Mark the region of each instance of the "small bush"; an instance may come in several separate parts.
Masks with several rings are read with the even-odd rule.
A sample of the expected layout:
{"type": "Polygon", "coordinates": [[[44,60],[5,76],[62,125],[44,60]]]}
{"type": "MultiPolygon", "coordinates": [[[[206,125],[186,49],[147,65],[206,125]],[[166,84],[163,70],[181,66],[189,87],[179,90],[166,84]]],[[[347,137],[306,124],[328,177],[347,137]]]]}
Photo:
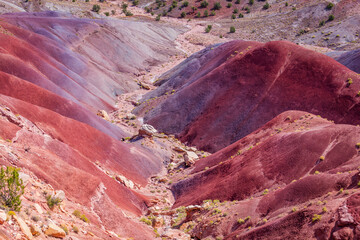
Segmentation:
{"type": "Polygon", "coordinates": [[[134,0],[133,3],[134,6],[137,6],[139,4],[139,0],[134,0]]]}
{"type": "Polygon", "coordinates": [[[208,17],[209,15],[208,11],[206,9],[204,12],[204,17],[208,17]]]}
{"type": "Polygon", "coordinates": [[[266,188],[262,194],[263,195],[265,195],[269,193],[269,190],[267,189],[266,188]]]}
{"type": "Polygon", "coordinates": [[[325,22],[324,20],[323,20],[319,22],[319,26],[324,26],[325,22]]]}
{"type": "Polygon", "coordinates": [[[201,8],[205,8],[210,4],[205,0],[201,2],[200,6],[201,8]]]}
{"type": "Polygon", "coordinates": [[[233,12],[235,14],[239,13],[238,12],[238,9],[234,9],[233,12]]]}
{"type": "Polygon", "coordinates": [[[201,17],[201,13],[199,12],[197,12],[196,17],[199,18],[201,17]]]}
{"type": "Polygon", "coordinates": [[[266,2],[264,6],[263,4],[263,9],[265,9],[266,10],[270,8],[270,6],[268,2],[266,2]]]}
{"type": "Polygon", "coordinates": [[[238,224],[244,224],[245,222],[245,220],[241,218],[240,218],[237,220],[238,224]]]}
{"type": "Polygon", "coordinates": [[[53,208],[54,210],[54,207],[59,205],[62,201],[60,198],[57,198],[53,196],[49,195],[47,195],[46,198],[48,207],[52,210],[53,208]]]}
{"type": "Polygon", "coordinates": [[[6,207],[11,209],[12,210],[16,211],[20,211],[21,207],[21,202],[20,198],[24,192],[24,187],[22,179],[20,179],[19,174],[19,169],[10,166],[5,169],[1,167],[0,176],[0,204],[2,207],[6,207]]]}
{"type": "Polygon", "coordinates": [[[215,14],[217,13],[213,10],[214,11],[211,11],[210,15],[213,16],[217,15],[215,14]]]}
{"type": "Polygon", "coordinates": [[[328,21],[333,21],[335,19],[334,15],[330,15],[328,18],[328,21]]]}
{"type": "Polygon", "coordinates": [[[296,212],[297,210],[296,206],[295,208],[294,206],[292,209],[292,212],[296,212]]]}
{"type": "Polygon", "coordinates": [[[108,12],[103,13],[107,16],[109,16],[111,14],[108,12]]]}
{"type": "Polygon", "coordinates": [[[324,213],[328,212],[327,208],[325,207],[323,207],[322,210],[323,214],[324,213]]]}
{"type": "Polygon", "coordinates": [[[159,13],[155,19],[156,21],[160,21],[161,15],[159,13]]]}
{"type": "Polygon", "coordinates": [[[186,16],[186,12],[182,12],[181,14],[181,18],[185,18],[186,16]]]}
{"type": "Polygon", "coordinates": [[[152,221],[150,219],[143,217],[139,220],[142,222],[148,225],[152,225],[152,221]]]}
{"type": "Polygon", "coordinates": [[[230,33],[235,33],[235,31],[236,31],[234,26],[231,26],[230,29],[230,33]]]}
{"type": "Polygon", "coordinates": [[[312,219],[313,224],[315,222],[320,221],[322,216],[317,214],[314,214],[313,218],[312,219]]]}
{"type": "Polygon", "coordinates": [[[205,27],[205,32],[208,33],[211,31],[212,27],[212,25],[207,25],[206,29],[205,27]]]}
{"type": "Polygon", "coordinates": [[[322,161],[326,160],[325,159],[325,157],[324,156],[320,156],[319,160],[322,161]]]}
{"type": "Polygon", "coordinates": [[[78,218],[85,222],[89,222],[88,218],[84,215],[86,214],[80,213],[82,212],[78,210],[74,210],[73,215],[78,218]]]}
{"type": "Polygon", "coordinates": [[[214,5],[213,9],[216,10],[220,10],[222,7],[220,3],[221,2],[215,2],[214,5]]]}
{"type": "Polygon", "coordinates": [[[235,3],[236,4],[240,4],[240,0],[236,0],[235,3]]]}
{"type": "Polygon", "coordinates": [[[285,2],[285,6],[287,7],[288,6],[288,2],[285,2]]]}
{"type": "Polygon", "coordinates": [[[236,15],[234,14],[232,14],[231,18],[234,19],[236,19],[236,15]]]}
{"type": "Polygon", "coordinates": [[[98,13],[99,13],[100,9],[101,9],[99,5],[95,4],[94,4],[92,8],[92,11],[98,13]]]}
{"type": "Polygon", "coordinates": [[[241,18],[243,18],[245,16],[241,13],[239,13],[238,17],[241,18]]]}
{"type": "Polygon", "coordinates": [[[189,6],[189,2],[187,1],[185,1],[182,6],[183,7],[188,7],[189,6]]]}
{"type": "Polygon", "coordinates": [[[231,2],[230,4],[229,2],[227,5],[227,8],[231,8],[232,6],[231,2]]]}
{"type": "Polygon", "coordinates": [[[249,0],[248,4],[251,5],[255,4],[254,3],[254,0],[249,0]]]}
{"type": "Polygon", "coordinates": [[[332,3],[328,3],[328,5],[326,7],[327,10],[331,10],[333,8],[334,4],[332,3]]]}

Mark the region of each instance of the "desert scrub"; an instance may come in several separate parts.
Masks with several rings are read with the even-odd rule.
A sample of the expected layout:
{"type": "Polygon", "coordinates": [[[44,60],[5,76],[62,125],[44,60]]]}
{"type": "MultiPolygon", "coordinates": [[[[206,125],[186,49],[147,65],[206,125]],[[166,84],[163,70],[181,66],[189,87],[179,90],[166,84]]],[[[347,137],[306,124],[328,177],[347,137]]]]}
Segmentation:
{"type": "Polygon", "coordinates": [[[69,231],[66,225],[65,224],[61,224],[60,226],[64,231],[67,236],[69,233],[69,231]]]}
{"type": "Polygon", "coordinates": [[[52,210],[55,208],[53,207],[60,205],[60,203],[63,201],[59,198],[55,197],[51,195],[47,195],[46,198],[48,207],[52,210]]]}
{"type": "Polygon", "coordinates": [[[325,159],[325,156],[320,156],[319,160],[322,161],[326,160],[325,159]]]}
{"type": "Polygon", "coordinates": [[[327,208],[325,207],[323,207],[322,210],[323,214],[324,213],[328,212],[327,208]]]}
{"type": "Polygon", "coordinates": [[[21,207],[21,202],[20,198],[24,192],[24,187],[22,179],[20,179],[19,175],[19,171],[20,169],[9,166],[5,168],[1,168],[0,175],[0,203],[2,207],[8,208],[15,211],[20,211],[21,207]]]}
{"type": "Polygon", "coordinates": [[[96,4],[94,4],[92,8],[93,13],[94,12],[99,13],[100,10],[100,6],[96,4]]]}
{"type": "Polygon", "coordinates": [[[352,78],[349,78],[345,81],[347,82],[347,86],[350,86],[353,82],[352,78]]]}
{"type": "Polygon", "coordinates": [[[263,195],[265,195],[269,193],[269,190],[267,189],[266,188],[262,194],[263,195]]]}
{"type": "Polygon", "coordinates": [[[77,235],[79,232],[79,228],[78,227],[74,225],[72,228],[72,231],[76,233],[77,235]]]}
{"type": "Polygon", "coordinates": [[[82,211],[78,210],[74,210],[73,215],[78,218],[82,220],[83,221],[88,223],[89,221],[87,217],[85,216],[86,215],[80,212],[82,211]]]}
{"type": "Polygon", "coordinates": [[[151,226],[152,224],[152,220],[149,219],[145,217],[143,217],[139,220],[142,222],[146,224],[151,226]]]}
{"type": "Polygon", "coordinates": [[[244,224],[245,222],[245,220],[241,218],[240,217],[237,221],[238,224],[244,224]]]}
{"type": "Polygon", "coordinates": [[[313,218],[312,219],[313,224],[315,222],[316,222],[320,221],[322,216],[317,214],[314,214],[313,218]]]}
{"type": "Polygon", "coordinates": [[[236,31],[234,26],[231,26],[230,29],[230,33],[235,33],[235,31],[236,31]]]}
{"type": "Polygon", "coordinates": [[[213,8],[215,10],[220,10],[222,7],[220,3],[221,2],[215,2],[213,8]]]}
{"type": "Polygon", "coordinates": [[[326,7],[327,10],[331,10],[333,8],[334,4],[332,3],[328,3],[328,5],[326,7]]]}
{"type": "Polygon", "coordinates": [[[205,27],[205,32],[208,33],[211,31],[212,27],[212,25],[207,25],[206,29],[205,27]]]}

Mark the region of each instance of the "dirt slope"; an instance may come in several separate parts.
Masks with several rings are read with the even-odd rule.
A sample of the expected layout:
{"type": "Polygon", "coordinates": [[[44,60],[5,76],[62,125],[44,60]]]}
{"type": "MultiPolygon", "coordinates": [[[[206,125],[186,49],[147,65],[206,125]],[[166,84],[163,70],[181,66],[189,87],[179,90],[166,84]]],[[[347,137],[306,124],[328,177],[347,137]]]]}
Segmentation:
{"type": "Polygon", "coordinates": [[[208,151],[214,152],[234,142],[255,130],[277,115],[287,110],[301,110],[320,115],[339,123],[345,123],[358,124],[358,98],[357,94],[360,88],[359,75],[340,64],[331,58],[285,41],[270,42],[265,44],[256,42],[238,41],[233,41],[218,46],[214,46],[196,54],[159,78],[160,87],[153,92],[145,95],[141,105],[135,112],[145,114],[144,121],[153,125],[161,131],[179,136],[182,141],[208,151]]]}

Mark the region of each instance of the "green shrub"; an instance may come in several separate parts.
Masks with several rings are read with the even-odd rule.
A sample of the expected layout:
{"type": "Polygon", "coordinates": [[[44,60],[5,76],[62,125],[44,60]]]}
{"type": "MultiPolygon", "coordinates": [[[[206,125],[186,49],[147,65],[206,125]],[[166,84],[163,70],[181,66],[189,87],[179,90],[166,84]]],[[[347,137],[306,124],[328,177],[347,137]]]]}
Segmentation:
{"type": "Polygon", "coordinates": [[[231,2],[230,4],[229,2],[227,5],[227,8],[231,8],[232,6],[231,2]]]}
{"type": "Polygon", "coordinates": [[[212,25],[207,25],[206,29],[205,27],[205,32],[208,33],[211,31],[212,27],[212,25]]]}
{"type": "Polygon", "coordinates": [[[254,3],[254,0],[249,0],[248,4],[251,5],[255,4],[254,3]]]}
{"type": "Polygon", "coordinates": [[[19,175],[19,171],[20,169],[9,166],[5,168],[7,169],[1,168],[0,175],[0,203],[2,207],[6,207],[12,210],[16,211],[20,211],[21,207],[21,202],[20,198],[24,192],[24,187],[22,179],[20,179],[19,175]]]}
{"type": "Polygon", "coordinates": [[[73,215],[78,218],[85,222],[89,222],[88,218],[84,215],[86,214],[81,213],[81,211],[79,210],[74,210],[73,215]]]}
{"type": "Polygon", "coordinates": [[[217,13],[213,10],[214,11],[211,11],[210,15],[213,16],[217,15],[215,14],[217,13]]]}
{"type": "Polygon", "coordinates": [[[317,214],[314,214],[313,219],[312,217],[312,222],[315,222],[320,221],[322,216],[317,214]]]}
{"type": "Polygon", "coordinates": [[[335,19],[334,15],[330,15],[328,18],[328,21],[333,21],[335,19]]]}
{"type": "Polygon", "coordinates": [[[188,7],[189,3],[188,1],[185,1],[182,6],[183,7],[188,7]]]}
{"type": "Polygon", "coordinates": [[[328,5],[326,7],[327,10],[331,10],[333,8],[334,4],[332,3],[328,3],[328,5]]]}
{"type": "Polygon", "coordinates": [[[235,14],[239,13],[238,12],[238,9],[234,9],[233,12],[235,14]]]}
{"type": "Polygon", "coordinates": [[[231,18],[234,19],[236,19],[236,15],[234,14],[232,14],[231,18]]]}
{"type": "Polygon", "coordinates": [[[221,2],[215,2],[214,5],[213,9],[216,10],[220,10],[222,7],[220,3],[221,2]]]}
{"type": "Polygon", "coordinates": [[[103,13],[107,16],[109,16],[111,14],[108,12],[103,13]]]}
{"type": "Polygon", "coordinates": [[[196,17],[199,18],[201,17],[201,13],[199,12],[197,12],[196,17]]]}
{"type": "Polygon", "coordinates": [[[324,20],[323,20],[319,22],[319,26],[324,26],[325,22],[324,20]]]}
{"type": "Polygon", "coordinates": [[[241,18],[243,18],[245,16],[241,13],[239,13],[238,17],[241,18]]]}
{"type": "Polygon", "coordinates": [[[143,222],[148,225],[152,225],[152,221],[150,219],[143,217],[139,220],[142,222],[143,222]]]}
{"type": "Polygon", "coordinates": [[[235,31],[236,31],[234,26],[231,26],[230,29],[230,33],[235,33],[235,31]]]}
{"type": "Polygon", "coordinates": [[[240,4],[240,0],[236,0],[235,3],[236,4],[240,4]]]}
{"type": "Polygon", "coordinates": [[[270,8],[270,6],[268,2],[266,2],[264,6],[263,4],[263,9],[265,9],[266,10],[270,8]]]}
{"type": "Polygon", "coordinates": [[[134,0],[133,3],[134,6],[137,6],[139,4],[139,0],[134,0]]]}
{"type": "Polygon", "coordinates": [[[210,4],[205,0],[201,2],[200,6],[201,8],[205,8],[210,4]]]}
{"type": "Polygon", "coordinates": [[[94,4],[92,8],[93,13],[94,12],[97,12],[97,14],[100,10],[100,6],[96,4],[94,4]]]}
{"type": "Polygon", "coordinates": [[[244,224],[245,222],[245,220],[241,218],[240,218],[237,220],[238,224],[244,224]]]}
{"type": "Polygon", "coordinates": [[[160,21],[161,15],[159,13],[155,19],[156,21],[160,21]]]}
{"type": "Polygon", "coordinates": [[[208,10],[205,10],[204,13],[204,17],[208,17],[209,15],[208,10]]]}
{"type": "Polygon", "coordinates": [[[181,18],[185,18],[186,16],[186,12],[183,11],[181,14],[181,18]]]}
{"type": "Polygon", "coordinates": [[[287,7],[288,6],[288,2],[285,2],[285,6],[287,7]]]}
{"type": "Polygon", "coordinates": [[[269,190],[267,189],[266,188],[262,194],[263,195],[265,195],[269,193],[269,190]]]}
{"type": "Polygon", "coordinates": [[[60,198],[55,197],[51,195],[47,195],[46,198],[48,207],[51,209],[54,209],[54,207],[59,205],[62,201],[60,198]]]}

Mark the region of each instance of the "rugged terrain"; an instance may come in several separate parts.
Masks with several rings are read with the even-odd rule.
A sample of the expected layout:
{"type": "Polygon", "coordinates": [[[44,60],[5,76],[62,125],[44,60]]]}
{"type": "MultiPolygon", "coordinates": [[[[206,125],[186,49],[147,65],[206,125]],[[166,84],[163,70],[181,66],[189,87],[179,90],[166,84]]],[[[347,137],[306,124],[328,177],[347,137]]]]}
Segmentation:
{"type": "Polygon", "coordinates": [[[201,7],[198,1],[177,2],[177,6],[168,11],[173,2],[127,2],[127,7],[120,1],[4,1],[0,3],[0,77],[0,161],[2,165],[18,167],[25,186],[21,210],[15,212],[5,208],[0,209],[0,239],[7,239],[139,239],[360,239],[359,212],[359,159],[360,135],[358,110],[360,93],[358,19],[359,1],[337,0],[330,9],[327,1],[269,1],[269,9],[264,9],[264,1],[247,2],[221,1],[222,8],[212,17],[210,11],[216,1],[209,1],[207,7],[201,7]],[[236,19],[231,19],[234,9],[238,9],[236,19]],[[91,11],[95,4],[100,6],[100,11],[91,11]],[[230,25],[235,27],[235,33],[228,32],[230,25]],[[205,10],[209,11],[209,17],[202,16],[205,10]],[[209,32],[204,31],[207,25],[212,26],[209,32]],[[327,21],[329,15],[334,15],[334,20],[327,21]]]}

